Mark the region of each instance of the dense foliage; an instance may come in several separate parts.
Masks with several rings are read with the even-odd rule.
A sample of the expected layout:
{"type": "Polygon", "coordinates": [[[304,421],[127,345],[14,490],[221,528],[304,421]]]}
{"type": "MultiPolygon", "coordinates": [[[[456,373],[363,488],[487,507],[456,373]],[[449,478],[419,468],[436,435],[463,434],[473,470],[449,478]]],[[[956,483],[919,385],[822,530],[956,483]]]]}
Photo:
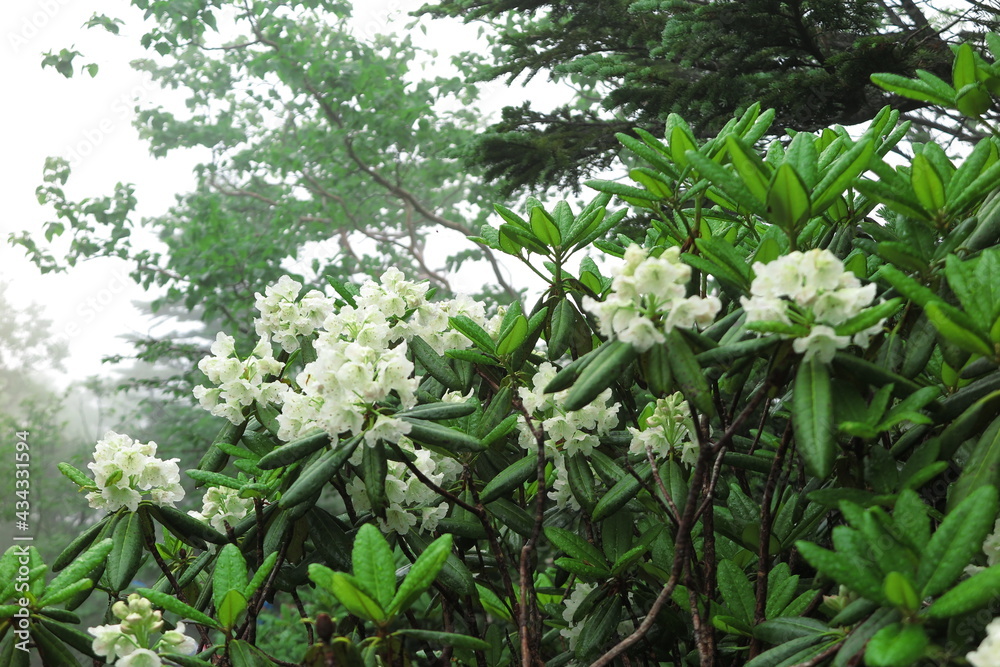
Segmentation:
{"type": "MultiPolygon", "coordinates": [[[[0,661],[25,666],[32,650],[48,665],[77,664],[70,647],[105,665],[236,665],[569,664],[833,665],[1000,664],[998,535],[1000,331],[1000,140],[992,135],[955,163],[934,142],[916,146],[912,161],[894,168],[883,160],[908,129],[885,107],[859,138],[840,127],[790,134],[758,151],[775,113],[755,105],[704,142],[674,114],[662,139],[641,131],[618,139],[646,165],[631,171],[634,186],[596,180],[597,197],[580,211],[529,199],[524,216],[498,205],[500,227],[482,226],[479,243],[522,262],[549,285],[530,311],[515,303],[494,313],[468,297],[437,299],[429,283],[409,280],[396,268],[358,285],[332,278],[325,292],[283,277],[257,296],[253,348],[221,332],[200,367],[211,383],[197,397],[224,425],[199,462],[160,458],[156,445],[111,432],[98,443],[88,473],[64,463],[60,469],[103,517],[48,566],[34,549],[11,548],[0,560],[0,661]],[[291,656],[268,655],[257,628],[269,605],[295,604],[309,628],[291,656]],[[105,624],[80,631],[73,610],[97,590],[111,602],[105,624]],[[652,221],[640,244],[614,231],[630,207],[646,211],[652,221]],[[199,509],[184,512],[180,470],[206,489],[199,509]],[[160,579],[137,590],[132,579],[145,560],[155,563],[160,579]]],[[[1000,38],[990,35],[985,58],[966,45],[957,49],[949,78],[878,75],[874,81],[897,93],[950,105],[976,122],[992,103],[1000,73],[1000,38]]]]}
{"type": "Polygon", "coordinates": [[[426,13],[487,22],[498,31],[492,55],[472,55],[481,79],[529,77],[542,74],[580,87],[578,99],[552,111],[536,101],[506,108],[502,119],[466,147],[466,163],[483,169],[508,192],[527,187],[554,185],[577,188],[585,177],[610,165],[620,150],[612,135],[638,127],[661,137],[670,112],[682,115],[700,139],[714,135],[732,115],[757,101],[776,110],[775,134],[787,128],[812,132],[833,124],[851,125],[871,120],[883,105],[894,104],[921,128],[973,139],[981,135],[958,116],[937,109],[931,114],[916,113],[927,101],[898,97],[870,84],[870,74],[888,72],[912,77],[918,69],[947,77],[952,59],[948,46],[962,40],[980,43],[986,31],[997,28],[996,8],[989,3],[967,2],[730,0],[618,0],[593,3],[587,0],[438,0],[423,7],[426,13]]]}

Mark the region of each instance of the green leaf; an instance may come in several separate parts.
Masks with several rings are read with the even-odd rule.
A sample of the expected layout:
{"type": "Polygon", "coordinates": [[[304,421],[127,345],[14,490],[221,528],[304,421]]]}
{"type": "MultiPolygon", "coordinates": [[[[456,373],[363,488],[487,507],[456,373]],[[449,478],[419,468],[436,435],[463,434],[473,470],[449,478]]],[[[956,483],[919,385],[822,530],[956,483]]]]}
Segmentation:
{"type": "Polygon", "coordinates": [[[408,416],[419,419],[434,421],[456,419],[470,415],[476,412],[477,406],[477,401],[471,400],[460,403],[455,403],[442,401],[417,405],[407,410],[396,413],[398,417],[408,416]]]}
{"type": "Polygon", "coordinates": [[[592,521],[600,521],[612,515],[636,496],[643,488],[643,483],[649,480],[652,475],[652,468],[648,462],[644,462],[634,468],[639,478],[637,479],[631,475],[624,476],[597,502],[592,515],[592,521]]]}
{"type": "Polygon", "coordinates": [[[68,463],[60,462],[57,467],[62,474],[82,488],[96,488],[95,482],[84,473],[68,463]]]}
{"type": "Polygon", "coordinates": [[[516,319],[511,329],[498,343],[496,347],[496,354],[502,356],[510,354],[516,350],[526,339],[528,332],[528,320],[523,315],[519,315],[516,319]]]}
{"type": "Polygon", "coordinates": [[[993,351],[987,340],[977,332],[965,328],[949,317],[939,302],[932,302],[925,305],[925,312],[928,318],[941,335],[951,343],[963,350],[988,357],[993,357],[993,351]]]}
{"type": "Polygon", "coordinates": [[[768,183],[771,177],[770,168],[759,156],[756,151],[739,138],[730,134],[726,139],[726,147],[732,162],[743,183],[756,200],[763,202],[767,201],[768,191],[768,183]]]}
{"type": "Polygon", "coordinates": [[[934,168],[929,159],[923,153],[919,153],[912,159],[911,174],[911,185],[921,206],[928,211],[933,213],[944,209],[946,204],[945,187],[941,177],[934,168]]]}
{"type": "MultiPolygon", "coordinates": [[[[942,106],[952,107],[954,99],[954,90],[950,94],[944,94],[940,87],[918,79],[910,79],[899,75],[888,73],[871,74],[871,82],[884,89],[908,98],[931,103],[942,106]]],[[[941,83],[950,90],[950,86],[942,81],[941,83]]]]}
{"type": "Polygon", "coordinates": [[[342,442],[334,449],[324,453],[302,472],[288,490],[284,492],[279,503],[280,508],[286,509],[299,504],[315,495],[347,461],[362,440],[363,434],[359,434],[347,440],[342,442]]]}
{"type": "MultiPolygon", "coordinates": [[[[278,552],[271,552],[264,560],[242,593],[246,599],[250,600],[256,592],[264,583],[271,573],[277,561],[278,552]]],[[[314,538],[321,539],[318,535],[313,535],[314,538]]],[[[311,522],[309,527],[313,528],[314,524],[311,522]]]]}
{"type": "Polygon", "coordinates": [[[536,475],[538,464],[537,452],[533,452],[517,460],[495,476],[483,489],[480,494],[480,499],[483,504],[488,504],[517,488],[536,475]]]}
{"type": "Polygon", "coordinates": [[[352,559],[355,575],[361,585],[374,596],[375,601],[384,609],[388,608],[396,592],[395,562],[391,548],[381,532],[373,524],[365,524],[359,530],[355,538],[352,559]]]}
{"type": "Polygon", "coordinates": [[[394,632],[393,635],[402,635],[419,639],[434,644],[441,644],[458,648],[473,650],[485,650],[491,647],[488,643],[481,639],[460,634],[446,632],[426,630],[410,628],[404,628],[394,632]]]}
{"type": "Polygon", "coordinates": [[[71,541],[69,545],[59,554],[52,565],[52,572],[59,572],[76,559],[78,555],[90,546],[94,541],[101,534],[112,519],[113,515],[108,515],[96,523],[89,527],[71,541]]]}
{"type": "Polygon", "coordinates": [[[838,583],[873,601],[883,603],[887,602],[881,583],[874,575],[870,564],[861,563],[849,555],[828,550],[811,543],[800,541],[796,545],[803,557],[821,573],[831,578],[838,583]]]}
{"type": "MultiPolygon", "coordinates": [[[[637,357],[637,353],[631,344],[615,340],[605,343],[582,371],[570,390],[563,407],[568,411],[579,410],[593,401],[596,397],[620,378],[623,372],[637,357]]],[[[546,388],[548,392],[556,379],[546,388]]]]}
{"type": "Polygon", "coordinates": [[[138,513],[127,512],[118,523],[115,528],[113,536],[113,547],[108,556],[107,573],[110,587],[115,591],[122,591],[129,587],[141,563],[143,551],[143,538],[140,518],[138,513]]]}
{"type": "Polygon", "coordinates": [[[886,597],[890,603],[899,608],[908,611],[915,611],[919,609],[920,601],[910,581],[905,575],[895,571],[891,571],[885,577],[883,586],[886,597]]]}
{"type": "Polygon", "coordinates": [[[493,342],[489,335],[475,321],[468,317],[463,315],[449,317],[450,326],[464,335],[478,347],[483,351],[489,354],[495,354],[495,347],[493,342]]]}
{"type": "Polygon", "coordinates": [[[241,616],[247,607],[247,600],[240,590],[231,589],[221,597],[216,606],[216,614],[223,628],[228,629],[235,627],[239,621],[241,616]]]}
{"type": "Polygon", "coordinates": [[[995,487],[985,486],[973,491],[947,514],[928,544],[922,556],[917,575],[917,582],[922,598],[940,593],[959,577],[975,554],[979,552],[983,541],[992,528],[997,514],[997,491],[995,487]]]}
{"type": "Polygon", "coordinates": [[[949,506],[956,506],[977,489],[987,486],[1000,487],[1000,417],[996,417],[979,439],[962,469],[962,473],[951,489],[949,496],[949,506]]]}
{"type": "MultiPolygon", "coordinates": [[[[384,609],[374,600],[367,595],[348,575],[338,572],[331,572],[329,578],[324,580],[324,585],[344,606],[352,614],[366,620],[375,621],[383,621],[392,614],[387,615],[384,609]]],[[[309,567],[310,576],[316,581],[313,572],[314,568],[321,567],[312,563],[309,567]]]]}
{"type": "Polygon", "coordinates": [[[213,577],[213,601],[218,609],[222,605],[223,599],[230,591],[240,591],[241,595],[247,584],[248,571],[246,562],[239,548],[233,544],[227,544],[219,551],[216,561],[213,577]]]}
{"type": "Polygon", "coordinates": [[[251,644],[243,640],[236,639],[228,643],[228,653],[233,667],[273,667],[274,663],[261,651],[251,644]]]}
{"type": "Polygon", "coordinates": [[[685,398],[689,404],[703,414],[713,415],[716,411],[710,388],[704,372],[682,333],[675,328],[668,334],[667,341],[669,349],[668,359],[671,372],[685,398]]]}
{"type": "Polygon", "coordinates": [[[536,206],[531,209],[530,214],[530,227],[535,236],[544,243],[553,248],[558,247],[561,243],[561,234],[559,228],[555,223],[551,216],[540,206],[536,206]]]}
{"type": "Polygon", "coordinates": [[[874,143],[871,139],[863,139],[853,145],[849,150],[838,157],[826,170],[823,177],[813,190],[812,215],[818,215],[831,206],[858,177],[867,170],[875,150],[874,143]]]}
{"type": "Polygon", "coordinates": [[[923,655],[930,642],[922,625],[912,624],[894,623],[879,630],[868,643],[865,653],[865,663],[871,667],[906,667],[920,659],[923,655]]]}
{"type": "Polygon", "coordinates": [[[371,510],[378,516],[384,516],[385,509],[389,506],[386,488],[386,481],[388,473],[388,462],[383,441],[379,440],[373,446],[363,446],[361,471],[366,493],[371,510]]]}
{"type": "Polygon", "coordinates": [[[602,552],[596,547],[585,540],[574,532],[554,526],[547,526],[543,529],[547,539],[558,548],[569,556],[592,565],[606,568],[607,562],[602,552]]]}
{"type": "Polygon", "coordinates": [[[790,164],[784,162],[776,171],[766,194],[767,211],[772,221],[786,230],[795,230],[810,217],[811,207],[809,192],[803,180],[790,164]]]}
{"type": "Polygon", "coordinates": [[[194,469],[190,469],[185,471],[187,475],[197,482],[199,486],[203,485],[224,487],[240,490],[246,482],[220,473],[194,469]]]}
{"type": "Polygon", "coordinates": [[[458,451],[481,451],[486,448],[481,440],[473,436],[458,430],[433,422],[403,416],[403,418],[411,427],[408,435],[412,440],[429,445],[439,446],[449,450],[458,451]]]}
{"type": "Polygon", "coordinates": [[[452,544],[452,538],[450,534],[445,534],[435,540],[421,553],[413,564],[389,605],[389,615],[394,616],[408,609],[434,582],[445,563],[451,550],[452,544]]]}
{"type": "Polygon", "coordinates": [[[994,565],[975,574],[944,593],[927,609],[927,615],[933,618],[946,618],[968,613],[986,606],[1000,594],[1000,565],[994,565]]]}
{"type": "Polygon", "coordinates": [[[210,542],[214,544],[225,544],[229,539],[223,535],[207,524],[193,517],[186,513],[169,506],[151,506],[149,510],[152,516],[176,536],[192,545],[202,549],[206,548],[205,542],[210,542]],[[200,540],[200,546],[195,543],[200,540]]]}
{"type": "Polygon", "coordinates": [[[692,164],[703,176],[707,178],[737,205],[749,212],[759,215],[765,215],[766,209],[763,200],[759,199],[753,195],[747,186],[737,176],[696,151],[690,151],[685,155],[692,164]]]}
{"type": "Polygon", "coordinates": [[[447,388],[456,391],[460,391],[464,388],[464,384],[445,359],[436,353],[432,347],[419,336],[414,336],[409,342],[409,349],[413,352],[415,360],[425,369],[427,373],[447,388]]]}
{"type": "Polygon", "coordinates": [[[202,612],[182,602],[172,595],[147,588],[138,588],[136,592],[148,599],[156,606],[166,611],[172,612],[180,617],[211,628],[220,629],[219,624],[214,620],[202,612]]]}
{"type": "Polygon", "coordinates": [[[833,464],[836,454],[835,428],[833,420],[833,406],[828,372],[825,364],[815,358],[801,364],[796,375],[792,404],[793,425],[797,446],[809,472],[820,479],[824,479],[832,472],[833,464]]]}
{"type": "Polygon", "coordinates": [[[106,560],[108,556],[114,547],[114,541],[110,538],[106,538],[91,546],[87,551],[80,555],[67,567],[48,584],[46,593],[38,602],[38,607],[56,604],[70,597],[66,596],[56,599],[60,592],[66,587],[74,584],[81,580],[86,580],[88,584],[93,583],[86,577],[93,569],[106,560]]]}
{"type": "Polygon", "coordinates": [[[324,431],[320,430],[296,440],[280,446],[264,456],[257,462],[257,466],[265,471],[289,465],[307,457],[330,443],[330,436],[324,431]]]}
{"type": "Polygon", "coordinates": [[[730,560],[724,559],[719,562],[717,575],[719,590],[726,605],[734,615],[748,625],[753,626],[755,615],[755,598],[753,588],[744,571],[730,560]]]}
{"type": "Polygon", "coordinates": [[[561,297],[552,312],[552,316],[550,324],[550,334],[548,338],[548,358],[552,360],[559,359],[567,351],[574,328],[577,324],[579,317],[573,305],[568,297],[561,297]]]}

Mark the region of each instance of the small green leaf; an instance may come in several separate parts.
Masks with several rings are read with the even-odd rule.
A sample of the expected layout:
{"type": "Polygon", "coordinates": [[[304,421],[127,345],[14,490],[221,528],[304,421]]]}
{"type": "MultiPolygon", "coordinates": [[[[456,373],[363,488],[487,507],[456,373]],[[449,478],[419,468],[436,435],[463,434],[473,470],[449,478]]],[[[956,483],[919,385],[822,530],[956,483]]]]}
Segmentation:
{"type": "Polygon", "coordinates": [[[920,589],[922,598],[940,593],[959,577],[977,552],[981,550],[982,542],[993,527],[997,512],[997,488],[985,485],[972,492],[959,504],[949,511],[928,544],[922,556],[918,570],[916,583],[920,589]]]}
{"type": "Polygon", "coordinates": [[[512,327],[498,343],[496,347],[496,354],[503,356],[510,354],[516,350],[526,339],[528,332],[528,320],[523,315],[519,315],[516,319],[512,327]]]}
{"type": "MultiPolygon", "coordinates": [[[[51,581],[47,587],[46,593],[38,603],[39,607],[55,604],[69,597],[64,597],[60,600],[53,601],[55,597],[64,588],[86,578],[93,569],[105,561],[114,547],[114,541],[110,538],[106,538],[94,544],[85,552],[77,557],[51,581]]],[[[86,582],[91,583],[88,578],[86,582]]]]}
{"type": "Polygon", "coordinates": [[[894,623],[879,630],[870,640],[865,651],[865,663],[871,667],[907,667],[921,658],[930,642],[922,625],[894,623]]]}
{"type": "Polygon", "coordinates": [[[390,547],[382,533],[373,524],[365,524],[359,530],[355,538],[352,559],[355,575],[360,583],[371,593],[378,604],[384,609],[388,608],[396,592],[395,561],[390,547]]]}
{"type": "Polygon", "coordinates": [[[335,449],[325,452],[302,472],[288,490],[283,493],[279,506],[284,509],[290,508],[303,502],[315,495],[347,461],[362,440],[363,434],[359,434],[338,444],[335,449]]]}
{"type": "Polygon", "coordinates": [[[480,499],[483,504],[488,504],[501,497],[505,496],[510,492],[536,476],[538,465],[538,459],[537,452],[533,452],[518,459],[494,477],[483,489],[480,494],[480,499]]]}
{"type": "Polygon", "coordinates": [[[219,551],[216,561],[213,577],[213,601],[217,608],[221,607],[224,597],[231,591],[240,591],[241,595],[246,586],[248,574],[246,562],[239,548],[233,544],[227,544],[219,551]]]}
{"type": "Polygon", "coordinates": [[[946,204],[945,189],[941,176],[936,171],[927,157],[920,152],[912,159],[911,174],[911,185],[921,206],[928,211],[933,213],[944,209],[946,204]]]}
{"type": "Polygon", "coordinates": [[[785,230],[795,230],[810,217],[811,209],[811,203],[808,189],[802,179],[790,164],[783,163],[776,171],[768,189],[766,199],[768,213],[773,221],[785,230]]]}
{"type": "Polygon", "coordinates": [[[631,344],[615,340],[607,342],[601,347],[593,359],[588,363],[572,386],[564,404],[565,410],[578,410],[589,404],[602,392],[621,377],[622,372],[637,358],[637,353],[631,344]]]}
{"type": "Polygon", "coordinates": [[[796,376],[792,404],[793,425],[798,449],[810,473],[823,480],[831,473],[836,453],[835,429],[833,418],[833,406],[829,375],[825,364],[815,357],[808,362],[802,362],[796,376]]]}
{"type": "Polygon", "coordinates": [[[411,425],[408,435],[412,440],[429,445],[439,446],[454,451],[483,451],[486,447],[481,440],[473,436],[458,430],[434,422],[406,417],[402,419],[411,425]]]}
{"type": "Polygon", "coordinates": [[[545,526],[544,532],[548,540],[569,556],[595,566],[607,567],[607,562],[603,553],[596,547],[585,540],[574,532],[554,526],[545,526]]]}
{"type": "Polygon", "coordinates": [[[445,563],[451,550],[453,537],[449,534],[445,534],[435,540],[421,553],[411,567],[406,577],[398,589],[389,606],[389,616],[394,616],[407,609],[432,585],[445,563]]]}
{"type": "Polygon", "coordinates": [[[544,243],[553,248],[559,247],[561,240],[561,234],[559,229],[550,215],[540,206],[536,206],[530,210],[530,223],[531,229],[535,236],[544,243]]]}
{"type": "Polygon", "coordinates": [[[216,613],[220,623],[225,629],[234,628],[239,621],[241,616],[247,607],[247,601],[242,592],[231,588],[218,602],[216,608],[216,613]]]}
{"type": "Polygon", "coordinates": [[[920,602],[916,592],[908,578],[904,575],[895,571],[891,571],[885,577],[883,586],[886,597],[890,603],[906,611],[915,611],[919,608],[920,602]]]}
{"type": "Polygon", "coordinates": [[[450,326],[464,335],[478,347],[483,351],[489,354],[495,354],[495,347],[493,341],[481,326],[469,317],[462,315],[449,318],[450,326]]]}
{"type": "Polygon", "coordinates": [[[486,650],[491,646],[484,640],[460,634],[410,628],[405,628],[396,631],[392,634],[413,637],[434,644],[441,644],[458,648],[473,650],[486,650]]]}

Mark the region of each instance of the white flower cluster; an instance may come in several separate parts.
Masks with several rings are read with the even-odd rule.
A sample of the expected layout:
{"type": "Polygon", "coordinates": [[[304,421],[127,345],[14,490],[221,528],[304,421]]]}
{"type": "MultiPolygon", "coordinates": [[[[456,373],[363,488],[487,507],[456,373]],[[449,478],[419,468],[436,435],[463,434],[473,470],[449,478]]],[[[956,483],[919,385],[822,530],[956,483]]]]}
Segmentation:
{"type": "Polygon", "coordinates": [[[994,618],[986,627],[987,635],[976,650],[967,654],[966,659],[974,667],[1000,667],[1000,618],[994,618]]]}
{"type": "Polygon", "coordinates": [[[690,408],[680,392],[664,398],[658,399],[652,412],[647,418],[645,428],[641,430],[633,427],[627,427],[633,438],[629,448],[631,453],[645,455],[648,447],[657,458],[667,458],[672,451],[680,451],[680,461],[693,466],[698,459],[698,448],[690,408]]]}
{"type": "Polygon", "coordinates": [[[281,277],[277,283],[266,288],[264,295],[256,294],[256,307],[260,313],[260,317],[255,323],[256,332],[264,340],[272,340],[278,344],[287,352],[293,352],[299,348],[298,336],[310,336],[318,329],[333,310],[333,302],[320,291],[313,290],[304,295],[300,301],[296,301],[303,285],[286,275],[281,277]]]}
{"type": "Polygon", "coordinates": [[[163,663],[158,652],[192,655],[197,649],[196,641],[184,634],[184,623],[178,622],[174,630],[166,631],[155,643],[151,643],[151,633],[159,632],[163,626],[162,612],[153,609],[149,600],[134,593],[128,596],[127,602],[119,601],[112,606],[112,613],[119,619],[119,623],[88,628],[88,633],[94,636],[92,647],[93,652],[105,657],[107,664],[119,667],[161,667],[163,663]]]}
{"type": "MultiPolygon", "coordinates": [[[[608,404],[612,397],[611,389],[605,390],[592,402],[579,410],[568,411],[563,408],[569,390],[545,394],[544,389],[558,372],[549,362],[540,365],[532,380],[532,388],[520,387],[518,394],[526,411],[534,417],[534,427],[542,429],[546,437],[545,446],[547,458],[552,458],[556,476],[549,494],[562,507],[569,506],[574,508],[579,507],[570,492],[567,480],[564,457],[576,454],[589,455],[592,449],[599,444],[599,436],[607,434],[618,422],[619,403],[608,404]]],[[[520,446],[529,451],[535,451],[537,447],[535,436],[522,414],[518,422],[520,446]]]]}
{"type": "Polygon", "coordinates": [[[793,347],[796,352],[804,355],[806,362],[814,356],[824,363],[829,363],[838,349],[842,349],[853,343],[861,347],[867,347],[871,336],[881,330],[881,322],[857,333],[853,337],[836,334],[835,328],[859,314],[870,305],[875,296],[876,286],[872,283],[862,286],[860,280],[851,272],[845,269],[841,260],[828,250],[814,249],[804,252],[794,251],[767,264],[755,263],[753,269],[756,276],[751,285],[751,297],[740,299],[747,316],[746,322],[779,322],[786,325],[796,324],[808,327],[808,334],[795,339],[793,347]]]}
{"type": "Polygon", "coordinates": [[[178,459],[162,460],[156,457],[157,446],[155,442],[140,443],[127,436],[110,431],[96,444],[93,461],[87,467],[94,473],[97,490],[86,494],[91,508],[114,512],[124,507],[135,513],[144,493],[148,493],[155,504],[172,506],[184,497],[184,491],[180,484],[178,459]]]}
{"type": "MultiPolygon", "coordinates": [[[[430,532],[435,530],[439,520],[447,514],[448,503],[432,504],[438,497],[436,493],[417,479],[404,463],[390,460],[385,485],[387,498],[389,502],[385,518],[379,518],[380,529],[385,533],[394,532],[404,535],[420,521],[420,530],[430,532]]],[[[399,437],[398,444],[403,451],[413,455],[413,463],[430,481],[439,486],[446,486],[460,477],[463,467],[455,460],[425,449],[416,449],[409,438],[399,437]]],[[[355,509],[363,512],[372,509],[363,480],[355,476],[347,485],[347,490],[355,509]]],[[[358,449],[352,458],[352,463],[358,466],[361,462],[362,450],[358,449]]]]}
{"type": "Polygon", "coordinates": [[[379,439],[396,442],[409,431],[409,425],[399,419],[375,413],[372,407],[395,394],[404,409],[415,405],[418,378],[413,377],[414,365],[407,358],[407,341],[417,334],[436,350],[467,347],[472,344],[460,333],[448,329],[448,317],[460,314],[466,315],[488,330],[496,328],[496,322],[487,321],[482,306],[464,298],[432,303],[426,299],[427,284],[406,281],[398,269],[390,269],[382,275],[380,282],[368,281],[362,286],[353,306],[345,306],[326,317],[314,344],[317,357],[295,378],[300,391],[285,393],[278,437],[288,442],[318,427],[333,435],[366,431],[366,441],[372,445],[379,439]]]}
{"type": "Polygon", "coordinates": [[[286,385],[278,381],[265,382],[265,377],[282,373],[283,364],[274,359],[270,343],[263,338],[248,357],[242,361],[236,354],[234,338],[220,332],[211,347],[212,356],[200,360],[198,367],[216,387],[210,388],[202,386],[195,387],[194,394],[204,408],[210,411],[213,415],[223,417],[238,425],[244,421],[242,409],[256,401],[263,403],[280,403],[282,395],[287,389],[286,385]]]}
{"type": "Polygon", "coordinates": [[[691,268],[679,260],[680,249],[676,247],[665,249],[659,257],[650,257],[648,251],[633,243],[626,250],[624,256],[625,264],[613,272],[612,290],[604,302],[599,302],[589,297],[584,298],[583,307],[597,316],[602,334],[631,344],[638,352],[644,352],[654,345],[665,341],[665,335],[676,327],[683,328],[706,326],[712,322],[722,305],[717,297],[686,296],[686,287],[691,275],[691,268]]]}
{"type": "Polygon", "coordinates": [[[210,524],[214,529],[222,533],[226,532],[226,524],[233,526],[247,515],[253,508],[253,500],[248,498],[240,498],[238,490],[224,487],[214,486],[208,488],[203,496],[203,507],[201,511],[189,511],[188,514],[202,522],[210,524]]]}

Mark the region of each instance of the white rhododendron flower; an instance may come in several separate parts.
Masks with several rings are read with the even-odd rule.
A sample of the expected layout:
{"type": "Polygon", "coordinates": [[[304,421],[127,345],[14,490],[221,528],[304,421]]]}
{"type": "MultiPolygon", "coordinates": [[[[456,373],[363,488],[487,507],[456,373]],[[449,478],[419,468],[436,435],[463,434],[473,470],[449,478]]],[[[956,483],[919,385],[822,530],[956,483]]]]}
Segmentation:
{"type": "Polygon", "coordinates": [[[608,389],[600,394],[590,403],[579,410],[566,411],[563,406],[569,390],[545,394],[544,389],[558,372],[552,364],[546,362],[541,364],[533,378],[531,387],[522,387],[517,390],[524,408],[533,417],[531,426],[523,415],[518,418],[519,444],[529,452],[537,451],[537,442],[532,427],[542,429],[545,437],[545,456],[553,462],[555,476],[547,495],[558,503],[559,508],[568,507],[576,509],[580,506],[570,492],[564,458],[578,452],[588,456],[593,448],[599,445],[599,436],[608,434],[618,422],[619,403],[610,404],[613,390],[608,389]]]}
{"type": "MultiPolygon", "coordinates": [[[[440,519],[445,517],[449,506],[445,503],[433,504],[439,499],[438,494],[419,480],[403,462],[389,460],[385,484],[388,503],[384,516],[378,519],[381,530],[386,533],[393,532],[404,534],[419,524],[422,531],[434,531],[440,519]]],[[[397,443],[400,449],[413,457],[412,463],[433,483],[439,486],[447,486],[460,478],[463,468],[458,461],[425,449],[417,449],[409,438],[401,437],[397,443]]],[[[346,485],[348,494],[355,509],[364,512],[372,509],[363,478],[355,477],[346,485]]],[[[360,466],[362,450],[358,448],[352,458],[352,463],[360,466]]]]}
{"type": "Polygon", "coordinates": [[[257,401],[264,403],[280,403],[288,386],[276,381],[265,381],[266,376],[278,376],[284,366],[274,358],[270,343],[265,339],[261,339],[251,354],[243,361],[236,355],[233,337],[220,332],[210,349],[214,356],[203,358],[197,366],[216,387],[208,388],[203,386],[195,387],[194,394],[204,408],[210,411],[213,415],[223,417],[238,425],[244,421],[243,408],[257,401]]]}
{"type": "Polygon", "coordinates": [[[151,601],[133,592],[125,601],[117,601],[111,608],[113,615],[119,619],[119,623],[88,628],[88,633],[94,637],[91,649],[94,653],[104,657],[107,664],[119,667],[158,667],[163,664],[159,652],[192,655],[198,648],[196,641],[184,634],[184,623],[178,622],[174,630],[167,631],[154,642],[151,635],[161,631],[163,623],[161,610],[153,610],[151,601]]]}
{"type": "Polygon", "coordinates": [[[658,257],[651,257],[646,249],[634,244],[626,248],[623,265],[614,271],[611,291],[603,303],[586,296],[583,300],[583,307],[598,317],[601,335],[630,343],[638,352],[644,352],[654,345],[665,341],[668,333],[675,328],[691,328],[695,326],[706,326],[712,322],[722,305],[716,296],[686,296],[686,287],[691,275],[691,268],[680,261],[680,248],[666,248],[658,257]]]}
{"type": "Polygon", "coordinates": [[[247,515],[253,508],[253,501],[249,498],[240,498],[238,490],[224,487],[214,486],[208,488],[203,496],[203,507],[201,511],[191,511],[187,514],[203,522],[210,524],[214,529],[222,533],[226,532],[225,524],[233,526],[247,515]]]}
{"type": "Polygon", "coordinates": [[[256,293],[256,307],[261,315],[255,324],[257,334],[264,340],[271,339],[287,352],[293,352],[299,348],[300,344],[298,340],[299,336],[310,336],[318,329],[333,310],[333,301],[317,290],[313,290],[304,295],[300,301],[295,302],[303,285],[288,276],[282,276],[276,284],[266,287],[264,295],[256,293]]]}
{"type": "MultiPolygon", "coordinates": [[[[829,363],[837,350],[845,348],[852,343],[861,347],[867,347],[871,337],[882,329],[882,321],[850,336],[837,334],[836,328],[858,315],[871,305],[877,289],[874,283],[864,284],[850,271],[845,269],[841,260],[828,250],[814,249],[805,252],[795,251],[766,264],[758,262],[753,265],[755,276],[750,288],[751,296],[740,298],[748,323],[771,322],[802,327],[808,332],[795,337],[793,348],[807,361],[815,357],[824,363],[829,363]]],[[[782,333],[786,338],[793,335],[782,333]]]]}
{"type": "Polygon", "coordinates": [[[680,461],[693,466],[697,461],[698,451],[694,425],[689,406],[679,391],[678,392],[670,396],[657,400],[653,410],[646,420],[645,428],[641,430],[633,427],[627,427],[632,436],[630,447],[630,453],[646,455],[648,447],[657,458],[667,458],[672,451],[680,452],[680,461]]]}
{"type": "Polygon", "coordinates": [[[987,635],[976,650],[967,654],[966,658],[973,667],[1000,667],[1000,618],[994,618],[986,627],[987,635]]]}
{"type": "Polygon", "coordinates": [[[94,474],[95,483],[98,489],[87,494],[87,500],[92,508],[114,512],[124,507],[135,513],[144,494],[149,494],[151,501],[160,506],[172,506],[184,497],[184,491],[180,484],[178,459],[162,460],[156,457],[157,446],[155,442],[140,443],[127,436],[110,431],[96,444],[93,461],[87,465],[94,474]]]}

